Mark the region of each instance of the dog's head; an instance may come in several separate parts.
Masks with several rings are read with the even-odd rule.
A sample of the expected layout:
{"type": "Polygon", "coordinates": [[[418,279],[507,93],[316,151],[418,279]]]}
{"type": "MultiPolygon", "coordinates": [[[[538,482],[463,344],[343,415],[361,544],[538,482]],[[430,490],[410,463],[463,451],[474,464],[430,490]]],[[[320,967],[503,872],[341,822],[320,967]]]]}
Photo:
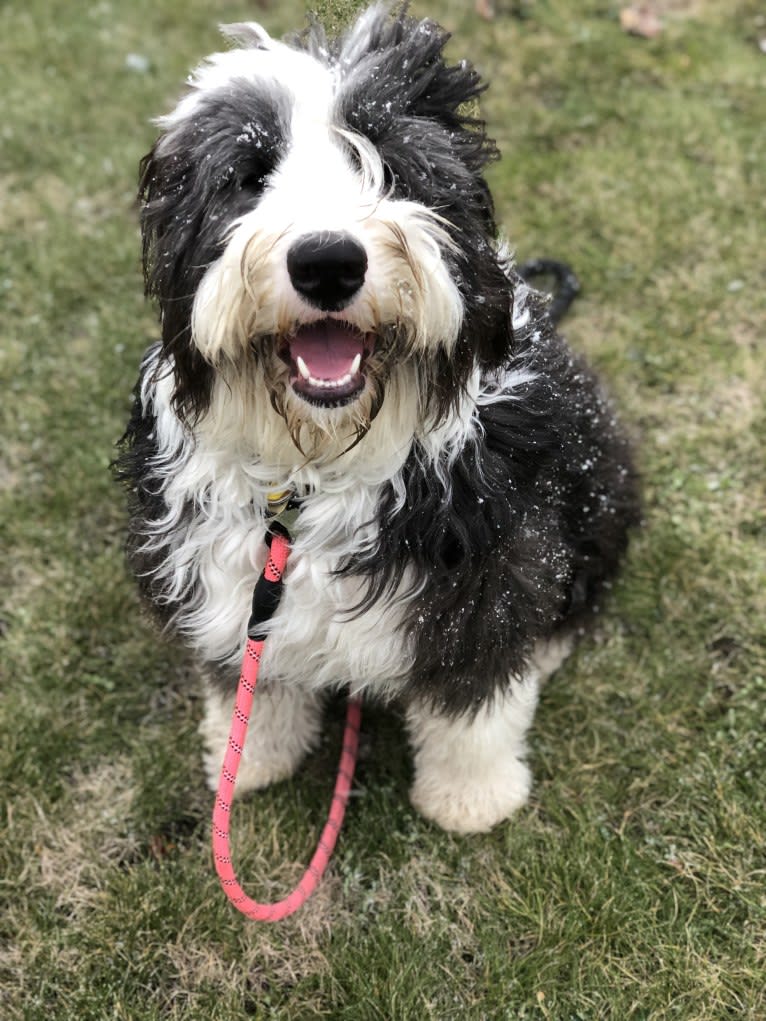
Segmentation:
{"type": "Polygon", "coordinates": [[[317,25],[288,44],[274,41],[256,24],[233,25],[224,31],[239,47],[210,57],[191,75],[190,89],[172,113],[160,119],[162,134],[143,162],[140,188],[146,289],[160,301],[165,361],[174,369],[174,407],[188,423],[207,413],[217,377],[230,387],[249,386],[281,416],[296,447],[315,457],[326,443],[351,445],[364,435],[392,392],[414,394],[420,423],[437,422],[450,412],[477,371],[499,366],[507,359],[510,342],[510,287],[497,246],[492,202],[482,171],[497,152],[471,108],[484,86],[470,64],[448,65],[442,51],[449,35],[432,22],[392,14],[382,5],[366,10],[344,37],[329,41],[317,25]]]}

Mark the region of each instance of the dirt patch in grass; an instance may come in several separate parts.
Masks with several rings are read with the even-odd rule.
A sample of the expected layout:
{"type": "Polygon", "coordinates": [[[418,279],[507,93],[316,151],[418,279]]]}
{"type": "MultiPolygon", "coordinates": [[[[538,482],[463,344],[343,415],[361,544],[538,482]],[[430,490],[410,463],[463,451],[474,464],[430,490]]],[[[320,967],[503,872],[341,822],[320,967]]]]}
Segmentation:
{"type": "Polygon", "coordinates": [[[134,793],[131,762],[124,757],[96,764],[90,771],[78,768],[68,787],[65,799],[65,809],[46,813],[36,805],[37,824],[31,831],[36,853],[36,861],[32,867],[31,880],[53,896],[56,910],[63,910],[71,918],[76,919],[95,904],[103,890],[105,881],[112,871],[123,866],[135,856],[139,845],[132,828],[131,808],[134,793]]]}

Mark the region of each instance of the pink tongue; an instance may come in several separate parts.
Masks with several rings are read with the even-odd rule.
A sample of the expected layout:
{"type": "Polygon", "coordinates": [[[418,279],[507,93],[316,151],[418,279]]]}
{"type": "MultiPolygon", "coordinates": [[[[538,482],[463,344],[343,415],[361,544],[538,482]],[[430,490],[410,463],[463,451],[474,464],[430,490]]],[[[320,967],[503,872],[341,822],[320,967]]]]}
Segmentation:
{"type": "Polygon", "coordinates": [[[338,324],[324,322],[302,327],[290,342],[291,357],[296,363],[299,356],[303,359],[311,375],[316,379],[329,380],[340,379],[350,372],[354,360],[357,354],[364,354],[365,336],[355,329],[338,324]]]}

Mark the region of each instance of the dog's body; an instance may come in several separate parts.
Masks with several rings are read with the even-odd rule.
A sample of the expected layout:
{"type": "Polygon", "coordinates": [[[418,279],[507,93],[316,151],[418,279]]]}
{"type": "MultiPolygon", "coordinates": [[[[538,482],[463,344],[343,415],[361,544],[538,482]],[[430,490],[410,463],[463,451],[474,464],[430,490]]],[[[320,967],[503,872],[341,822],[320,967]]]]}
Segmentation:
{"type": "Polygon", "coordinates": [[[299,506],[282,602],[271,622],[239,790],[264,785],[292,773],[319,734],[322,693],[339,686],[404,703],[415,755],[414,804],[450,830],[486,830],[524,802],[530,786],[524,747],[541,679],[557,665],[615,571],[636,515],[635,483],[626,444],[591,373],[554,332],[543,298],[523,284],[497,240],[491,199],[481,172],[495,151],[480,125],[464,112],[483,87],[469,65],[447,66],[441,53],[446,37],[438,27],[372,7],[340,41],[329,43],[317,27],[290,46],[274,42],[255,24],[229,30],[244,45],[202,64],[142,168],[142,219],[147,286],[162,308],[163,339],[146,353],[119,467],[132,490],[131,558],[146,595],[196,652],[207,676],[206,767],[214,785],[222,760],[254,582],[263,567],[270,491],[289,490],[299,506]]]}

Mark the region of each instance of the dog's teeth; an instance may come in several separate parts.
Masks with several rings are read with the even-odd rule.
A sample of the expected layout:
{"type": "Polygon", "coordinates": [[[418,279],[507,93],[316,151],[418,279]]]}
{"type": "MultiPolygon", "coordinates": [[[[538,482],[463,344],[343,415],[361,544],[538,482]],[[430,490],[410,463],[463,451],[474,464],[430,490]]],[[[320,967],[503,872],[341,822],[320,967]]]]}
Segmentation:
{"type": "Polygon", "coordinates": [[[352,377],[358,373],[361,363],[361,353],[357,353],[352,363],[350,371],[350,376],[352,377]]]}
{"type": "Polygon", "coordinates": [[[297,360],[298,368],[301,375],[312,387],[324,389],[336,389],[344,387],[353,382],[353,374],[351,371],[337,379],[322,379],[312,376],[308,371],[304,361],[299,357],[297,360]]]}

